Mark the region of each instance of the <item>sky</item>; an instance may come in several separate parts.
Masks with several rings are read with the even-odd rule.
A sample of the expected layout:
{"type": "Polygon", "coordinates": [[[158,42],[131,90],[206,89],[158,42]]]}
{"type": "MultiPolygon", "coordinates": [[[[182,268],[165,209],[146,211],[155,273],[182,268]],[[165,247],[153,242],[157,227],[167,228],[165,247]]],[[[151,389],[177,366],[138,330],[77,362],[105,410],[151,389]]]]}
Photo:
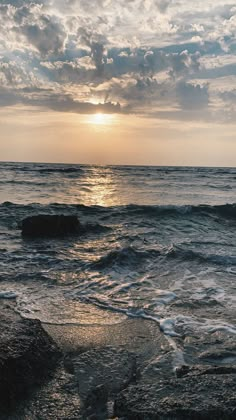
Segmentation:
{"type": "Polygon", "coordinates": [[[236,5],[234,1],[185,0],[0,0],[0,160],[13,161],[64,162],[72,163],[225,166],[236,166],[236,5]]]}

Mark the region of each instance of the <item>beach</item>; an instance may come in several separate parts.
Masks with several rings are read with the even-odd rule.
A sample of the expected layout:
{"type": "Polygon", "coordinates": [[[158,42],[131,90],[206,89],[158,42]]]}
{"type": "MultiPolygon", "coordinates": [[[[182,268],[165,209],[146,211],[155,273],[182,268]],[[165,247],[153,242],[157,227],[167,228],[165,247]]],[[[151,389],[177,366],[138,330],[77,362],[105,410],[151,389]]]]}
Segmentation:
{"type": "MultiPolygon", "coordinates": [[[[235,305],[236,223],[235,186],[236,172],[234,168],[128,167],[106,167],[77,165],[2,163],[0,167],[0,214],[1,312],[3,317],[17,317],[14,335],[18,335],[18,322],[27,328],[40,328],[42,339],[51,349],[49,354],[57,355],[57,362],[40,383],[26,389],[27,398],[18,397],[16,388],[13,411],[1,418],[13,419],[82,418],[158,419],[162,418],[235,419],[235,376],[236,344],[235,305]]],[[[30,377],[37,375],[32,361],[30,377]]]]}
{"type": "MultiPolygon", "coordinates": [[[[178,355],[156,324],[152,321],[134,318],[127,318],[120,323],[108,326],[54,326],[42,325],[42,330],[49,334],[50,347],[42,348],[42,344],[38,341],[38,347],[33,347],[34,359],[26,364],[32,363],[34,371],[32,388],[32,374],[27,376],[27,370],[22,364],[21,357],[14,356],[17,373],[13,373],[21,388],[12,390],[13,384],[7,384],[14,398],[8,409],[0,396],[2,411],[1,418],[6,420],[57,419],[153,419],[166,418],[186,419],[190,418],[203,419],[233,419],[235,415],[236,366],[230,359],[227,363],[223,362],[226,356],[230,358],[236,351],[234,336],[226,336],[221,333],[213,334],[210,343],[205,336],[198,336],[191,342],[179,339],[178,346],[197,347],[196,362],[174,367],[173,358],[178,355]],[[42,379],[34,366],[38,351],[43,355],[41,369],[44,373],[42,379]],[[23,383],[25,388],[22,394],[23,383]]],[[[12,323],[19,319],[14,310],[15,305],[12,301],[10,304],[2,303],[0,313],[10,318],[12,323]]],[[[20,331],[16,327],[17,347],[21,340],[20,331]]],[[[11,361],[11,350],[8,350],[6,362],[11,361]]],[[[27,350],[27,358],[31,360],[31,353],[27,350]]],[[[29,326],[25,325],[25,338],[29,326]]],[[[15,342],[10,338],[11,347],[15,342]]],[[[1,341],[7,338],[1,336],[1,341]]],[[[2,359],[2,344],[0,351],[2,359]]],[[[18,353],[22,355],[22,348],[18,353]]],[[[24,338],[22,342],[25,349],[24,338]]],[[[3,382],[4,376],[1,372],[3,382]]]]}

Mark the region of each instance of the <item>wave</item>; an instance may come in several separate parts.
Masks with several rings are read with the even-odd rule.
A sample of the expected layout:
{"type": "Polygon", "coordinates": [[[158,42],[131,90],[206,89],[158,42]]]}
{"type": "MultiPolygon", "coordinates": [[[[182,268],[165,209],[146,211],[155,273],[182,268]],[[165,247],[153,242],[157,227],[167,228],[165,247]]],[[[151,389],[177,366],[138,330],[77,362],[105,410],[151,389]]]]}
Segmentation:
{"type": "Polygon", "coordinates": [[[225,266],[232,266],[236,265],[236,256],[232,255],[209,254],[193,250],[187,250],[176,246],[172,246],[165,254],[166,257],[171,258],[181,259],[186,261],[197,260],[201,262],[220,265],[225,266]]]}
{"type": "Polygon", "coordinates": [[[82,232],[87,233],[104,233],[112,231],[112,228],[110,226],[102,225],[98,223],[87,223],[83,225],[82,226],[82,232]]]}
{"type": "Polygon", "coordinates": [[[116,206],[106,207],[95,205],[91,206],[87,206],[83,204],[62,204],[58,203],[44,204],[34,203],[23,205],[7,201],[0,204],[0,211],[4,212],[6,208],[10,208],[17,213],[18,211],[23,212],[29,211],[31,213],[37,214],[38,211],[48,212],[52,214],[56,214],[60,211],[69,214],[81,212],[85,215],[104,215],[115,218],[121,216],[139,216],[143,218],[146,217],[167,217],[184,218],[188,216],[211,217],[216,217],[225,219],[236,220],[236,203],[220,205],[197,205],[199,206],[183,205],[180,206],[176,205],[140,205],[132,204],[121,206],[116,206]]]}
{"type": "Polygon", "coordinates": [[[138,250],[133,247],[125,247],[123,248],[114,250],[109,252],[91,264],[91,268],[98,269],[105,269],[110,267],[114,265],[125,266],[129,265],[136,266],[144,263],[144,261],[150,259],[150,257],[156,257],[160,255],[160,250],[138,250]]]}
{"type": "Polygon", "coordinates": [[[85,172],[80,168],[70,167],[68,168],[46,168],[38,169],[37,171],[43,174],[46,173],[57,173],[68,174],[73,173],[78,174],[82,174],[85,172]]]}
{"type": "Polygon", "coordinates": [[[2,167],[0,169],[3,170],[22,172],[24,173],[27,172],[34,172],[43,174],[52,173],[73,173],[77,173],[81,174],[85,172],[84,171],[81,167],[77,166],[47,166],[38,164],[38,165],[21,166],[17,165],[12,166],[10,165],[2,167]]]}
{"type": "Polygon", "coordinates": [[[213,189],[217,189],[221,190],[226,191],[232,190],[234,188],[230,185],[222,185],[210,184],[206,184],[207,187],[213,189]]]}
{"type": "Polygon", "coordinates": [[[113,250],[109,252],[91,264],[90,268],[95,269],[108,269],[114,266],[125,267],[129,266],[136,267],[159,257],[171,258],[183,260],[187,261],[191,261],[195,260],[201,263],[214,264],[224,266],[236,266],[236,256],[231,255],[209,254],[205,254],[197,251],[181,249],[181,248],[173,246],[168,249],[157,250],[159,249],[148,249],[150,250],[137,249],[131,246],[113,250]]]}
{"type": "MultiPolygon", "coordinates": [[[[33,180],[32,181],[26,180],[21,180],[13,179],[11,180],[0,180],[0,184],[7,185],[11,184],[14,185],[25,185],[36,186],[40,186],[45,187],[45,182],[41,181],[37,181],[33,180]]],[[[50,185],[57,185],[57,183],[55,182],[50,182],[50,185]]]]}
{"type": "Polygon", "coordinates": [[[212,215],[224,217],[229,218],[236,218],[236,203],[231,204],[217,205],[210,206],[212,205],[200,205],[196,206],[188,205],[180,205],[182,206],[174,205],[153,206],[145,205],[130,205],[126,206],[129,213],[138,214],[144,214],[156,216],[160,215],[165,216],[173,215],[174,216],[183,216],[191,214],[212,215]]]}

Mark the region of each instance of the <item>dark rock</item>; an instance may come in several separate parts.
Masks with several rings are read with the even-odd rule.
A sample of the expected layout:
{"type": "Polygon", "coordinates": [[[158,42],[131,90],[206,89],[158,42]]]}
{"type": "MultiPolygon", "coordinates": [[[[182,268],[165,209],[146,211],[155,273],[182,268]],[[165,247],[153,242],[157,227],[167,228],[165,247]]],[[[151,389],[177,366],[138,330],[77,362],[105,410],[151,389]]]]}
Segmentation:
{"type": "Polygon", "coordinates": [[[88,406],[97,407],[101,405],[106,404],[108,400],[108,390],[106,384],[102,384],[98,385],[94,388],[91,391],[88,395],[87,397],[86,404],[88,406]]]}
{"type": "Polygon", "coordinates": [[[40,321],[36,320],[23,320],[15,314],[11,308],[6,306],[1,305],[0,320],[0,412],[2,413],[14,408],[17,401],[31,390],[33,385],[40,384],[48,375],[60,357],[60,353],[56,345],[53,341],[41,326],[40,321]]]}
{"type": "Polygon", "coordinates": [[[77,234],[81,232],[82,228],[80,222],[76,216],[57,215],[38,215],[34,216],[28,217],[22,221],[22,235],[27,237],[55,237],[66,236],[72,234],[77,234]]]}
{"type": "Polygon", "coordinates": [[[183,366],[179,366],[175,371],[177,378],[180,378],[184,376],[193,376],[206,375],[210,375],[215,374],[213,375],[232,374],[236,374],[236,366],[216,366],[208,365],[210,366],[204,365],[196,365],[192,366],[184,365],[183,366]]]}
{"type": "Polygon", "coordinates": [[[219,366],[227,365],[231,366],[236,364],[236,335],[228,331],[217,331],[210,334],[199,333],[192,336],[187,336],[183,342],[184,358],[187,365],[191,365],[195,364],[219,366]]]}
{"type": "Polygon", "coordinates": [[[180,379],[164,380],[159,379],[155,382],[145,383],[141,383],[138,385],[131,385],[119,394],[115,402],[115,415],[127,419],[140,420],[173,419],[178,420],[182,419],[207,420],[228,420],[236,418],[236,374],[208,375],[192,376],[184,377],[180,379]]]}
{"type": "Polygon", "coordinates": [[[235,351],[231,351],[228,349],[216,348],[213,350],[208,350],[203,352],[199,355],[199,359],[203,361],[205,361],[215,363],[230,362],[228,363],[236,362],[236,349],[235,351]]]}
{"type": "Polygon", "coordinates": [[[74,372],[79,390],[79,394],[85,405],[92,404],[98,399],[105,401],[111,395],[115,394],[126,387],[131,382],[135,379],[136,371],[136,359],[135,355],[123,349],[108,346],[104,348],[91,350],[74,357],[72,361],[74,368],[74,372]]]}
{"type": "MultiPolygon", "coordinates": [[[[41,386],[36,388],[30,398],[18,405],[16,411],[15,409],[14,414],[3,420],[50,420],[70,420],[86,420],[80,417],[81,409],[81,405],[77,387],[73,381],[73,377],[68,373],[64,371],[63,364],[59,362],[57,367],[49,379],[41,386]]],[[[2,420],[1,414],[0,419],[2,420]]]]}

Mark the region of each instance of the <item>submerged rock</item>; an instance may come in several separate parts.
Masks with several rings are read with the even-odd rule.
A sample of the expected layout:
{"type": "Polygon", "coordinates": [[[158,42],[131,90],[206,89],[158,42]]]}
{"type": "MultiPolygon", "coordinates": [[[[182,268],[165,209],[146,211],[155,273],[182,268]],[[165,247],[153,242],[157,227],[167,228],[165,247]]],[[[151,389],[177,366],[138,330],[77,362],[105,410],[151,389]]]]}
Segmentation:
{"type": "Polygon", "coordinates": [[[141,383],[135,386],[130,386],[124,391],[120,393],[115,402],[115,415],[126,419],[139,420],[173,419],[178,420],[188,419],[201,420],[227,420],[236,418],[236,374],[205,374],[201,371],[200,375],[186,376],[169,380],[158,380],[154,382],[146,383],[141,383]]]}
{"type": "Polygon", "coordinates": [[[60,353],[57,346],[41,326],[40,321],[23,319],[17,316],[11,308],[3,304],[0,308],[0,402],[0,413],[6,412],[14,408],[16,403],[31,390],[32,386],[41,383],[48,375],[60,357],[60,353]]]}
{"type": "Polygon", "coordinates": [[[27,237],[53,237],[64,236],[72,234],[79,234],[82,230],[81,224],[76,216],[66,215],[35,215],[37,216],[26,217],[22,222],[22,235],[27,237]]]}

